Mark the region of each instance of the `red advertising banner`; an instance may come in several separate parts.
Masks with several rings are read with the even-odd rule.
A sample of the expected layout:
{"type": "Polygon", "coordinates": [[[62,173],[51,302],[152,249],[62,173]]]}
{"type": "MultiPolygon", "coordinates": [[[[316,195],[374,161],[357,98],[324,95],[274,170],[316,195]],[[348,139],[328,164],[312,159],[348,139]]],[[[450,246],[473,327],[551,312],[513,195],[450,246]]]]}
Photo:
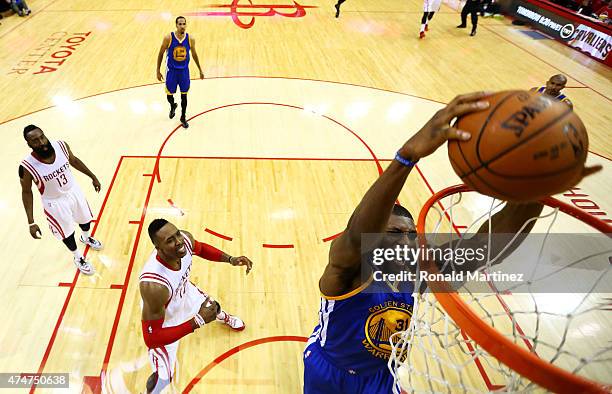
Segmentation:
{"type": "Polygon", "coordinates": [[[500,2],[509,16],[527,23],[536,29],[561,42],[611,67],[612,63],[612,27],[590,18],[585,17],[545,0],[502,0],[500,2]]]}

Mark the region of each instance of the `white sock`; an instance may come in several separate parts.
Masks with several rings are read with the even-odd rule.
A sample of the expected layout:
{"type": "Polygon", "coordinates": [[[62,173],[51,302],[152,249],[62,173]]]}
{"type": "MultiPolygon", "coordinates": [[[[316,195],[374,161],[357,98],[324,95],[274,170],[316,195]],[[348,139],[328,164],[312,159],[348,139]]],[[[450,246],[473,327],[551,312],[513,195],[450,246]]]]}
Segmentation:
{"type": "Polygon", "coordinates": [[[421,24],[420,32],[424,32],[426,24],[421,24]]]}
{"type": "Polygon", "coordinates": [[[88,240],[89,239],[91,235],[91,231],[89,230],[87,231],[82,231],[82,235],[85,240],[88,240]]]}
{"type": "Polygon", "coordinates": [[[218,314],[217,314],[216,318],[220,320],[225,320],[226,316],[226,312],[224,311],[222,311],[218,314]]]}
{"type": "Polygon", "coordinates": [[[75,259],[80,259],[82,256],[78,249],[78,248],[74,251],[72,251],[73,255],[75,259]]]}

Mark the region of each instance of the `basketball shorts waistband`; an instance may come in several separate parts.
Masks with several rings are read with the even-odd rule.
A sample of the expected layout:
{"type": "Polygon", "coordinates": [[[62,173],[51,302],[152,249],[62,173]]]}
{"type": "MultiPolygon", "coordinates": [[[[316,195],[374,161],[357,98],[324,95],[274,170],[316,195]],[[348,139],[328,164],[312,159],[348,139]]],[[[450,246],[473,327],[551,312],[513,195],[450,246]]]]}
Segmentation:
{"type": "Polygon", "coordinates": [[[46,201],[52,202],[58,200],[74,197],[75,195],[79,196],[79,190],[74,189],[76,188],[72,188],[70,189],[65,191],[58,195],[54,196],[41,196],[41,201],[42,199],[43,203],[46,201]]]}
{"type": "Polygon", "coordinates": [[[360,376],[366,376],[373,375],[377,373],[386,368],[386,364],[384,368],[375,368],[362,370],[346,368],[338,366],[322,347],[320,345],[318,342],[314,342],[309,346],[305,349],[304,354],[306,356],[310,350],[310,352],[314,352],[319,355],[329,364],[337,370],[353,376],[357,375],[360,376]]]}

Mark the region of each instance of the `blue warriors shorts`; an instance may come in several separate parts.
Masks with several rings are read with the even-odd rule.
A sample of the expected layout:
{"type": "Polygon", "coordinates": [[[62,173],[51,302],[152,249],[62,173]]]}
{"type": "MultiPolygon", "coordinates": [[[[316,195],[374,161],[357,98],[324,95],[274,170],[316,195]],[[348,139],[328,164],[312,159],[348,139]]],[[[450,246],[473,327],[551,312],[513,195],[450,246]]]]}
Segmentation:
{"type": "Polygon", "coordinates": [[[387,367],[371,374],[366,375],[354,374],[350,372],[336,367],[329,362],[322,349],[316,342],[307,347],[304,353],[304,394],[391,394],[393,389],[394,379],[387,367]]]}
{"type": "Polygon", "coordinates": [[[189,69],[190,68],[186,67],[182,69],[178,69],[168,68],[166,74],[166,87],[167,93],[171,94],[175,94],[178,86],[179,86],[181,93],[187,93],[190,86],[190,82],[189,69]]]}

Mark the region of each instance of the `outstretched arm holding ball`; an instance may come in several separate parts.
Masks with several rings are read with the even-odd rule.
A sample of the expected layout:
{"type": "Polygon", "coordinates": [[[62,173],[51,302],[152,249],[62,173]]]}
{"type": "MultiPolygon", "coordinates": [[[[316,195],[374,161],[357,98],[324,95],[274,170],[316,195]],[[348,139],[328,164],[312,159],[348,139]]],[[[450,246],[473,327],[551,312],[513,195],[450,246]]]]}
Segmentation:
{"type": "MultiPolygon", "coordinates": [[[[399,149],[396,157],[366,193],[353,213],[343,234],[333,241],[330,249],[329,262],[320,280],[320,289],[326,296],[337,296],[351,291],[362,285],[360,273],[361,253],[361,233],[385,233],[391,224],[392,209],[414,165],[419,160],[433,153],[448,140],[469,140],[470,134],[451,126],[451,122],[456,118],[465,114],[486,109],[489,105],[486,99],[489,94],[485,91],[457,96],[446,107],[440,110],[414,135],[399,149]]],[[[411,226],[414,231],[414,223],[410,220],[411,226]]],[[[393,227],[390,231],[397,230],[393,227]]]]}
{"type": "MultiPolygon", "coordinates": [[[[459,144],[469,143],[477,137],[472,129],[464,129],[453,123],[456,118],[480,116],[486,119],[493,109],[492,95],[484,91],[458,96],[436,114],[417,132],[400,147],[395,158],[367,191],[353,212],[343,233],[332,242],[327,264],[319,282],[319,288],[322,294],[319,321],[304,353],[304,394],[311,394],[325,392],[393,392],[394,379],[389,370],[386,360],[378,358],[377,352],[370,348],[374,317],[379,317],[377,325],[384,321],[391,324],[384,329],[397,332],[410,328],[409,322],[413,314],[415,282],[421,280],[403,276],[409,270],[429,271],[444,265],[442,272],[460,263],[451,257],[451,265],[441,261],[426,261],[422,258],[415,257],[409,261],[395,250],[418,251],[419,245],[416,241],[417,229],[409,210],[395,203],[412,169],[420,159],[427,157],[448,141],[459,144]],[[342,387],[337,382],[345,378],[347,370],[356,372],[351,378],[352,388],[342,387]],[[362,236],[369,233],[374,236],[364,238],[362,243],[362,236]],[[392,310],[386,310],[386,305],[393,305],[392,310]],[[419,267],[413,265],[418,259],[419,267]]],[[[490,221],[497,231],[511,231],[517,227],[519,218],[538,216],[542,208],[538,203],[519,204],[508,203],[505,208],[493,216],[490,221]]],[[[482,244],[489,236],[488,232],[475,238],[482,244]]],[[[465,270],[473,262],[469,261],[459,270],[465,270]]],[[[488,231],[488,222],[481,231],[488,231]]],[[[529,224],[522,232],[531,230],[529,224]]],[[[518,123],[526,120],[520,116],[518,123]]],[[[492,249],[497,250],[498,245],[492,245],[492,249]]],[[[536,112],[529,110],[528,116],[536,112]]]]}
{"type": "MultiPolygon", "coordinates": [[[[336,296],[352,291],[363,284],[360,273],[361,261],[361,234],[366,233],[381,233],[387,231],[392,227],[390,219],[394,205],[414,165],[421,159],[433,153],[447,141],[451,140],[460,144],[473,138],[471,133],[457,127],[458,122],[452,125],[455,119],[467,115],[481,115],[490,105],[488,100],[493,94],[489,92],[479,92],[456,96],[445,108],[440,110],[415,134],[399,149],[396,157],[366,193],[350,218],[346,230],[331,245],[328,264],[320,280],[320,289],[326,296],[336,296]]],[[[493,225],[493,232],[517,232],[525,221],[539,214],[542,208],[538,203],[519,204],[515,203],[507,203],[506,207],[494,216],[493,225]]],[[[588,167],[583,167],[580,178],[590,175],[602,169],[600,165],[588,167]]],[[[528,233],[533,225],[529,224],[522,232],[528,233]]],[[[485,231],[486,222],[480,230],[485,231]]]]}
{"type": "Polygon", "coordinates": [[[523,202],[540,200],[545,197],[565,192],[577,184],[586,176],[598,171],[600,167],[585,167],[588,154],[589,141],[586,127],[576,112],[557,99],[535,92],[515,90],[496,93],[487,98],[491,106],[486,110],[467,114],[458,119],[457,127],[470,132],[473,136],[468,140],[457,140],[449,142],[448,151],[452,167],[463,182],[479,193],[507,201],[523,202]]]}
{"type": "MultiPolygon", "coordinates": [[[[319,281],[319,288],[322,294],[319,322],[304,353],[304,393],[361,392],[389,393],[393,391],[393,377],[387,367],[387,360],[379,356],[378,352],[368,348],[370,322],[375,315],[381,316],[378,325],[389,318],[396,331],[408,327],[414,303],[410,284],[397,288],[387,282],[377,280],[372,266],[363,265],[365,275],[361,275],[362,233],[377,233],[384,240],[378,245],[391,248],[415,245],[416,228],[410,212],[395,202],[416,162],[432,153],[449,139],[470,139],[469,135],[451,126],[452,119],[472,111],[477,111],[487,108],[486,93],[475,93],[456,97],[450,104],[440,111],[404,144],[400,148],[395,158],[365,194],[353,213],[344,232],[332,242],[327,265],[319,281]],[[382,314],[385,305],[395,305],[389,312],[393,316],[382,314]],[[348,381],[346,371],[352,371],[355,375],[348,381]]],[[[381,262],[393,271],[394,261],[381,262]]],[[[369,245],[364,245],[364,249],[370,249],[369,245]]]]}

